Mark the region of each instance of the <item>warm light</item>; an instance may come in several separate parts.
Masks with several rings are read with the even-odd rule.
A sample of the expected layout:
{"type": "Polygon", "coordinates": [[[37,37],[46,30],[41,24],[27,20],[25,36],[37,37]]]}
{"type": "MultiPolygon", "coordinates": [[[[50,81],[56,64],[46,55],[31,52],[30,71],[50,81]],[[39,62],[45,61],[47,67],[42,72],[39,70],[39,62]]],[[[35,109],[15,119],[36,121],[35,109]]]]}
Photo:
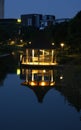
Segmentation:
{"type": "Polygon", "coordinates": [[[62,43],[60,44],[62,48],[64,47],[64,43],[62,43]]]}
{"type": "Polygon", "coordinates": [[[54,86],[55,84],[55,82],[51,82],[50,85],[50,86],[54,86]]]}
{"type": "Polygon", "coordinates": [[[20,69],[17,69],[17,75],[20,75],[20,69]]]}
{"type": "Polygon", "coordinates": [[[42,82],[39,82],[39,86],[49,86],[49,82],[44,81],[40,81],[42,82]]]}
{"type": "Polygon", "coordinates": [[[15,41],[11,41],[10,43],[11,45],[15,44],[15,41]]]}
{"type": "Polygon", "coordinates": [[[32,81],[28,83],[30,84],[29,85],[33,86],[37,86],[37,82],[33,81],[32,81]]]}
{"type": "Polygon", "coordinates": [[[45,71],[47,70],[43,70],[43,73],[47,72],[45,71]]]}
{"type": "Polygon", "coordinates": [[[21,23],[21,19],[17,19],[17,22],[20,23],[21,23]]]}
{"type": "MultiPolygon", "coordinates": [[[[52,49],[48,50],[42,50],[36,49],[38,50],[30,49],[32,50],[28,49],[25,56],[23,56],[23,59],[21,64],[34,65],[39,65],[37,66],[44,65],[42,66],[46,65],[49,66],[49,65],[53,66],[57,64],[56,60],[56,56],[54,50],[53,49],[51,50],[52,49]]],[[[32,41],[28,42],[29,44],[33,44],[30,42],[32,41]]]]}
{"type": "Polygon", "coordinates": [[[46,86],[46,82],[43,81],[38,84],[41,86],[46,86]]]}
{"type": "Polygon", "coordinates": [[[22,61],[22,64],[33,65],[33,64],[36,65],[44,65],[49,66],[50,65],[54,66],[52,65],[57,65],[57,64],[56,60],[54,63],[51,63],[47,62],[49,63],[45,62],[26,62],[22,61]]]}

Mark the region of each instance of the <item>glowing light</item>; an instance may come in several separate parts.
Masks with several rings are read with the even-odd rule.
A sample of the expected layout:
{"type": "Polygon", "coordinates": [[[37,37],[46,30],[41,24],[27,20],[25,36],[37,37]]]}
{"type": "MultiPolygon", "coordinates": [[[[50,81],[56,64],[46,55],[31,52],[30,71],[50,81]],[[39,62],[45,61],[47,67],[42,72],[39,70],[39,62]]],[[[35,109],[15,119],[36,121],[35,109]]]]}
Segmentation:
{"type": "Polygon", "coordinates": [[[47,70],[43,70],[43,73],[47,72],[45,71],[47,70]]]}
{"type": "Polygon", "coordinates": [[[55,44],[56,43],[52,43],[53,47],[55,44]]]}
{"type": "MultiPolygon", "coordinates": [[[[38,50],[40,49],[36,50],[32,49],[31,50],[27,49],[26,56],[23,56],[22,64],[33,65],[56,65],[57,64],[56,60],[56,56],[53,54],[55,53],[54,50],[38,50]]],[[[31,44],[31,41],[28,43],[31,44]]]]}
{"type": "Polygon", "coordinates": [[[63,76],[60,76],[60,80],[64,79],[63,78],[63,76]]]}
{"type": "Polygon", "coordinates": [[[21,19],[17,19],[17,22],[20,23],[21,23],[21,19]]]}
{"type": "Polygon", "coordinates": [[[36,65],[47,65],[45,66],[52,65],[57,65],[56,61],[55,63],[53,63],[41,62],[27,62],[27,63],[24,61],[22,61],[22,64],[33,65],[33,64],[36,65]]]}
{"type": "Polygon", "coordinates": [[[55,84],[55,82],[51,82],[50,85],[50,86],[54,86],[55,84]]]}
{"type": "Polygon", "coordinates": [[[62,43],[59,45],[63,48],[64,47],[64,43],[62,43]]]}
{"type": "Polygon", "coordinates": [[[38,70],[32,70],[32,74],[37,74],[38,72],[38,70]]]}
{"type": "Polygon", "coordinates": [[[20,39],[21,44],[23,41],[23,39],[20,39]]]}
{"type": "Polygon", "coordinates": [[[15,55],[15,52],[12,52],[12,55],[15,55]]]}
{"type": "Polygon", "coordinates": [[[11,45],[15,44],[15,41],[11,41],[10,43],[11,45]]]}
{"type": "Polygon", "coordinates": [[[49,84],[49,82],[41,81],[40,83],[39,81],[39,86],[48,86],[49,84]]]}
{"type": "Polygon", "coordinates": [[[33,86],[37,86],[37,82],[33,81],[32,81],[28,83],[30,84],[29,85],[33,86]]]}
{"type": "Polygon", "coordinates": [[[28,43],[31,44],[31,41],[28,43]]]}
{"type": "Polygon", "coordinates": [[[17,75],[20,75],[20,69],[17,69],[17,75]]]}

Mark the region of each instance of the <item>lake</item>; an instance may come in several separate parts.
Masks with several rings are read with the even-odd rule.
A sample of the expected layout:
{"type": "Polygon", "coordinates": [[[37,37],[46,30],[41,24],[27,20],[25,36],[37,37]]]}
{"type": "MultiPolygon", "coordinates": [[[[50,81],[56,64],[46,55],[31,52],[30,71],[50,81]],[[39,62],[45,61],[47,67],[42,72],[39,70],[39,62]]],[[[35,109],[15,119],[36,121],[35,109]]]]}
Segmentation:
{"type": "MultiPolygon", "coordinates": [[[[70,129],[77,130],[81,130],[81,67],[79,66],[72,65],[64,66],[63,69],[53,70],[54,72],[55,85],[50,87],[49,86],[43,87],[39,87],[35,86],[32,87],[27,85],[23,85],[21,84],[25,81],[26,75],[26,73],[22,74],[20,69],[19,66],[19,60],[17,59],[19,56],[17,58],[15,54],[14,54],[13,58],[12,56],[2,64],[0,64],[0,130],[34,130],[61,130],[59,129],[66,130],[72,130],[70,129]]],[[[25,69],[24,72],[26,72],[25,69]]]]}

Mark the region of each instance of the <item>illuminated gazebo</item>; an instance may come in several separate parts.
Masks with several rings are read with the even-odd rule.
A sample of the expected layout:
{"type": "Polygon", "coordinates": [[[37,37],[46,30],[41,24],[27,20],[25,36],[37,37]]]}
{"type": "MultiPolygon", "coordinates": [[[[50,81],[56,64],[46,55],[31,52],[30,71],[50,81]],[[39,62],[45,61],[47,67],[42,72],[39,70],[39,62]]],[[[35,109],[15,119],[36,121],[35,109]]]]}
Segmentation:
{"type": "Polygon", "coordinates": [[[56,56],[55,45],[52,41],[50,44],[50,42],[46,36],[41,32],[34,38],[34,39],[33,41],[29,41],[27,44],[26,50],[23,56],[22,54],[20,57],[21,66],[53,66],[57,64],[56,61],[56,56]]]}

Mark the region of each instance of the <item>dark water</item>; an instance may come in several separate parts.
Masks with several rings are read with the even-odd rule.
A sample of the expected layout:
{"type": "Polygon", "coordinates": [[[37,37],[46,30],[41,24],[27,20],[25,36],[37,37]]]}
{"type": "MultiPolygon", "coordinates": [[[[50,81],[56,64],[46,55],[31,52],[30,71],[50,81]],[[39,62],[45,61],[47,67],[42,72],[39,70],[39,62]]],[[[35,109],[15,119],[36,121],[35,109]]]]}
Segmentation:
{"type": "MultiPolygon", "coordinates": [[[[43,97],[42,102],[39,102],[38,97],[35,92],[34,90],[27,86],[22,86],[21,84],[24,80],[24,78],[21,78],[21,75],[17,75],[18,64],[18,63],[14,61],[16,60],[11,58],[8,63],[3,64],[5,65],[0,66],[0,130],[48,130],[61,130],[59,129],[66,130],[72,130],[70,129],[77,130],[81,130],[81,69],[80,67],[70,66],[66,67],[62,70],[58,70],[57,76],[56,77],[56,81],[58,85],[56,85],[52,87],[47,90],[44,87],[42,91],[45,91],[45,95],[43,97]],[[60,77],[60,71],[64,78],[62,81],[58,80],[59,75],[60,77]]],[[[39,91],[39,95],[41,94],[39,91]]]]}

